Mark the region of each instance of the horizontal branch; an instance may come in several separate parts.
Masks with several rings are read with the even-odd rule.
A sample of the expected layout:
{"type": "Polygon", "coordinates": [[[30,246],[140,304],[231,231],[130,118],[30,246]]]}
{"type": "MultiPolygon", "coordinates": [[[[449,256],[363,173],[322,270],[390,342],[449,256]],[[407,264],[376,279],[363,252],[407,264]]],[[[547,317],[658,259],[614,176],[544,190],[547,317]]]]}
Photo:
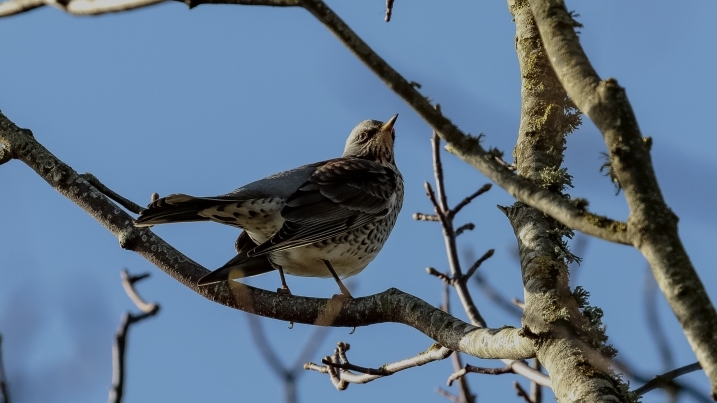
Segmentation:
{"type": "Polygon", "coordinates": [[[308,363],[304,365],[305,369],[317,371],[323,373],[329,374],[332,382],[338,390],[345,390],[349,383],[362,384],[367,383],[379,378],[392,375],[400,371],[411,368],[424,365],[431,362],[445,359],[452,354],[451,350],[436,344],[434,344],[425,351],[414,356],[396,362],[385,364],[376,369],[372,368],[366,368],[351,364],[346,357],[346,353],[349,349],[349,345],[341,342],[339,342],[333,355],[323,359],[324,366],[312,363],[308,363]],[[360,372],[357,374],[349,371],[360,372]]]}
{"type": "Polygon", "coordinates": [[[280,320],[324,326],[364,326],[386,322],[403,323],[420,331],[446,348],[482,358],[528,359],[534,356],[533,342],[520,335],[519,329],[509,328],[494,329],[478,328],[462,321],[436,308],[416,297],[393,288],[375,295],[350,300],[315,298],[281,294],[260,289],[236,282],[226,282],[211,286],[199,287],[197,281],[209,271],[184,255],[146,228],[134,228],[134,219],[36,141],[29,131],[20,129],[0,113],[0,142],[15,158],[24,162],[57,191],[79,206],[117,237],[121,247],[136,252],[187,287],[210,300],[232,308],[280,320]]]}
{"type": "MultiPolygon", "coordinates": [[[[109,13],[120,12],[146,7],[165,2],[167,0],[8,0],[0,3],[0,17],[4,17],[21,13],[46,5],[53,6],[70,14],[75,15],[97,15],[109,13]]],[[[281,7],[291,7],[300,5],[300,0],[180,0],[176,0],[184,3],[191,8],[201,4],[207,4],[211,3],[218,4],[255,5],[281,7]]]]}

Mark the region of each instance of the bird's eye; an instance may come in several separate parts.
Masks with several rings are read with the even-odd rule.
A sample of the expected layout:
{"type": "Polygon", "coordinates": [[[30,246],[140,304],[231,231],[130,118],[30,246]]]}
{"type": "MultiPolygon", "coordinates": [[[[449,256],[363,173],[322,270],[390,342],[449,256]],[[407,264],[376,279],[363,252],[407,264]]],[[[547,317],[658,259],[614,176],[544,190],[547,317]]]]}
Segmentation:
{"type": "Polygon", "coordinates": [[[358,137],[358,141],[361,142],[366,142],[371,138],[377,133],[377,130],[373,129],[375,130],[371,130],[360,133],[358,137]]]}

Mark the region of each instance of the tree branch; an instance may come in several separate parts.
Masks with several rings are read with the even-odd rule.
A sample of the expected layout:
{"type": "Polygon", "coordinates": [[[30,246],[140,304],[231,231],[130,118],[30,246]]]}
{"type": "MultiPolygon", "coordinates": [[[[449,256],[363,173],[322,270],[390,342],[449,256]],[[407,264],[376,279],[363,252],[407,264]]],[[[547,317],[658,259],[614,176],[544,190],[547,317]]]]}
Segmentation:
{"type": "Polygon", "coordinates": [[[641,396],[655,389],[663,387],[670,381],[680,376],[703,369],[698,361],[697,362],[678,368],[655,377],[644,385],[638,388],[633,391],[636,395],[641,396]]]}
{"type": "Polygon", "coordinates": [[[7,378],[4,367],[3,352],[2,346],[3,338],[1,333],[0,336],[0,403],[10,403],[10,397],[8,387],[7,378]]]}
{"type": "Polygon", "coordinates": [[[112,386],[109,393],[109,403],[121,403],[124,393],[124,384],[126,369],[126,344],[129,330],[131,326],[158,313],[160,309],[159,305],[155,303],[146,303],[139,295],[134,287],[135,283],[148,277],[149,273],[137,276],[130,276],[126,270],[122,270],[121,275],[123,288],[133,302],[142,313],[140,314],[133,314],[127,311],[123,315],[120,326],[115,336],[115,341],[113,347],[113,379],[112,386]]]}
{"type": "Polygon", "coordinates": [[[425,351],[413,357],[384,365],[377,369],[362,367],[351,364],[346,357],[345,353],[351,347],[347,344],[339,342],[333,356],[326,357],[322,361],[325,365],[323,366],[312,363],[305,364],[303,368],[329,374],[333,384],[339,390],[345,390],[350,383],[362,384],[370,382],[381,377],[388,376],[400,371],[418,366],[421,366],[431,362],[444,359],[451,355],[452,351],[435,343],[425,351]],[[349,371],[361,372],[359,374],[355,374],[349,371]]]}
{"type": "Polygon", "coordinates": [[[131,217],[80,176],[70,167],[58,159],[27,133],[16,126],[0,113],[0,142],[11,151],[14,157],[24,162],[56,190],[79,206],[117,237],[121,247],[136,252],[187,287],[210,300],[243,311],[285,321],[318,325],[354,327],[386,322],[402,323],[415,328],[445,347],[481,358],[527,359],[534,356],[533,342],[520,335],[518,329],[479,329],[445,313],[418,298],[393,288],[375,295],[348,300],[313,298],[290,295],[282,295],[236,282],[226,282],[211,286],[199,287],[196,282],[209,271],[179,252],[147,228],[135,228],[131,217]]]}
{"type": "Polygon", "coordinates": [[[576,23],[561,0],[530,0],[530,5],[551,63],[562,85],[581,111],[592,120],[601,132],[609,151],[611,170],[623,190],[630,209],[627,231],[628,238],[649,262],[655,279],[680,323],[692,348],[710,380],[712,397],[717,400],[717,314],[679,238],[676,216],[666,204],[657,181],[648,148],[645,144],[633,111],[624,89],[613,79],[601,80],[591,65],[580,44],[574,29],[576,23]]]}
{"type": "Polygon", "coordinates": [[[376,53],[321,0],[303,0],[302,5],[330,30],[341,42],[391,89],[398,95],[448,143],[447,149],[488,177],[492,181],[500,186],[517,199],[542,211],[568,226],[587,234],[618,243],[630,244],[625,231],[626,227],[624,223],[590,213],[562,197],[542,188],[532,181],[515,175],[495,160],[494,156],[482,148],[477,138],[464,133],[432,106],[428,100],[416,90],[414,86],[404,78],[376,53]]]}

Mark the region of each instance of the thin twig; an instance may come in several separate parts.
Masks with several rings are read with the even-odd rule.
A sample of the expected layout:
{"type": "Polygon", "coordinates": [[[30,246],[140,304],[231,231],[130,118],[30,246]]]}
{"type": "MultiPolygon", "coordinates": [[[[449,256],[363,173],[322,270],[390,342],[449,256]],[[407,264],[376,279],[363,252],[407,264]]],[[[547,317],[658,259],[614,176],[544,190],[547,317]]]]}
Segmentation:
{"type": "MultiPolygon", "coordinates": [[[[709,398],[706,394],[702,392],[696,387],[684,381],[678,381],[677,379],[673,379],[658,387],[665,389],[673,389],[678,392],[687,394],[695,400],[701,403],[713,403],[713,400],[709,398]]],[[[652,375],[648,375],[641,373],[623,357],[622,359],[617,359],[613,360],[614,367],[628,378],[636,382],[645,384],[655,379],[652,375]]]]}
{"type": "Polygon", "coordinates": [[[458,213],[474,199],[477,197],[490,190],[493,184],[487,183],[475,192],[469,196],[464,199],[448,212],[448,217],[452,218],[458,213]]]}
{"type": "Polygon", "coordinates": [[[386,364],[377,369],[357,366],[349,363],[345,355],[348,345],[344,343],[338,343],[337,347],[333,355],[325,358],[321,361],[326,365],[320,365],[312,363],[306,363],[303,368],[329,374],[335,387],[340,390],[347,388],[349,383],[356,383],[358,384],[367,383],[379,378],[390,375],[400,371],[447,358],[453,351],[434,343],[428,350],[412,357],[392,363],[386,364]],[[350,373],[350,369],[360,373],[361,374],[350,373]]]}
{"type": "Polygon", "coordinates": [[[249,328],[252,339],[259,352],[276,377],[280,379],[284,388],[285,402],[290,403],[294,403],[298,401],[298,397],[296,393],[296,384],[298,380],[305,372],[302,364],[315,355],[331,328],[321,327],[314,327],[313,333],[309,338],[292,366],[286,366],[279,357],[276,351],[268,342],[268,336],[263,325],[263,321],[256,315],[247,314],[246,317],[249,324],[249,328]]]}
{"type": "Polygon", "coordinates": [[[526,392],[518,382],[514,382],[513,385],[516,390],[518,396],[523,398],[526,402],[527,403],[534,403],[531,399],[527,392],[526,392]]]}
{"type": "Polygon", "coordinates": [[[481,265],[482,263],[493,256],[495,251],[494,249],[490,249],[480,258],[472,265],[463,277],[461,281],[467,281],[476,271],[481,265]]]}
{"type": "Polygon", "coordinates": [[[438,215],[434,214],[415,213],[413,214],[413,218],[414,220],[423,221],[432,221],[439,222],[440,220],[438,215]]]}
{"type": "Polygon", "coordinates": [[[657,292],[658,288],[653,276],[648,267],[645,272],[645,276],[643,292],[643,301],[645,313],[645,317],[649,331],[655,343],[662,362],[662,370],[666,371],[675,366],[672,350],[665,334],[663,326],[661,326],[659,315],[657,311],[657,303],[658,305],[657,292]]]}
{"type": "Polygon", "coordinates": [[[455,230],[455,236],[457,237],[466,231],[471,231],[475,229],[475,224],[471,223],[466,223],[455,230]]]}
{"type": "Polygon", "coordinates": [[[10,403],[10,398],[6,373],[4,368],[3,351],[2,346],[3,338],[1,333],[0,335],[0,403],[10,403]]]}
{"type": "Polygon", "coordinates": [[[428,274],[435,276],[443,281],[447,284],[453,284],[453,278],[448,275],[448,274],[437,271],[435,268],[429,267],[426,270],[428,274]]]}
{"type": "MultiPolygon", "coordinates": [[[[434,130],[431,143],[432,145],[434,173],[438,196],[434,193],[430,184],[426,182],[425,185],[427,195],[434,207],[434,209],[440,220],[443,230],[444,239],[449,266],[452,278],[462,278],[463,275],[458,257],[455,232],[453,226],[452,217],[448,217],[447,214],[450,210],[447,205],[442,164],[440,157],[440,139],[434,130]]],[[[476,306],[467,288],[465,281],[456,281],[453,285],[470,321],[476,326],[485,327],[486,323],[476,306]]],[[[440,111],[440,106],[435,107],[440,111]]]]}
{"type": "MultiPolygon", "coordinates": [[[[530,396],[530,400],[534,403],[542,403],[542,386],[536,382],[532,381],[531,380],[530,396]]],[[[536,357],[533,361],[532,368],[537,371],[541,371],[542,366],[539,360],[536,357]]]]}
{"type": "Polygon", "coordinates": [[[115,192],[110,189],[99,181],[95,176],[88,172],[81,175],[79,175],[93,186],[100,192],[119,204],[127,210],[136,214],[138,214],[145,209],[115,192]]]}
{"type": "Polygon", "coordinates": [[[459,369],[450,375],[447,382],[448,386],[451,386],[454,381],[462,378],[469,373],[476,373],[492,375],[497,375],[510,373],[514,373],[513,369],[510,365],[503,367],[496,368],[492,368],[478,367],[467,364],[464,368],[459,369]]]}
{"type": "Polygon", "coordinates": [[[141,312],[141,314],[133,314],[127,311],[123,314],[120,326],[115,336],[115,340],[113,348],[113,379],[112,386],[109,393],[109,403],[118,403],[122,401],[124,390],[124,384],[126,369],[126,345],[129,329],[132,325],[157,314],[161,308],[158,303],[146,303],[139,295],[134,287],[135,283],[149,276],[149,274],[134,276],[129,275],[126,269],[121,272],[122,284],[127,294],[141,312]]]}
{"type": "Polygon", "coordinates": [[[385,23],[386,22],[390,22],[392,16],[392,12],[394,3],[394,0],[386,0],[385,23]]]}
{"type": "Polygon", "coordinates": [[[464,403],[464,401],[458,396],[456,396],[445,390],[437,386],[436,391],[438,393],[447,399],[454,403],[464,403]]]}
{"type": "Polygon", "coordinates": [[[655,389],[662,387],[672,380],[678,377],[691,372],[697,371],[703,369],[699,362],[696,362],[691,364],[678,368],[655,377],[644,385],[632,391],[639,396],[641,396],[655,389]]]}

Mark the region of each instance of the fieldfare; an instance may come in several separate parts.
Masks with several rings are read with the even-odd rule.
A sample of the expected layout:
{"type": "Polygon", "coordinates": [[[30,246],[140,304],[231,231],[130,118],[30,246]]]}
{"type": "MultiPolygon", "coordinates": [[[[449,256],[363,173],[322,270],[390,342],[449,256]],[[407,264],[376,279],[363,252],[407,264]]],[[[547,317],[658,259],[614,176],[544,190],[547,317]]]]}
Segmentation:
{"type": "Polygon", "coordinates": [[[244,186],[224,195],[213,197],[197,197],[181,194],[174,194],[154,201],[140,215],[134,224],[139,227],[178,222],[213,221],[244,229],[236,241],[237,255],[223,266],[200,279],[198,285],[204,285],[261,274],[274,270],[279,270],[283,291],[288,292],[284,273],[300,276],[321,277],[333,276],[345,297],[352,297],[340,279],[358,274],[377,256],[393,228],[402,205],[404,193],[403,179],[395,163],[394,155],[395,125],[397,114],[385,122],[366,120],[358,124],[349,135],[342,157],[310,164],[275,174],[244,186]]]}

